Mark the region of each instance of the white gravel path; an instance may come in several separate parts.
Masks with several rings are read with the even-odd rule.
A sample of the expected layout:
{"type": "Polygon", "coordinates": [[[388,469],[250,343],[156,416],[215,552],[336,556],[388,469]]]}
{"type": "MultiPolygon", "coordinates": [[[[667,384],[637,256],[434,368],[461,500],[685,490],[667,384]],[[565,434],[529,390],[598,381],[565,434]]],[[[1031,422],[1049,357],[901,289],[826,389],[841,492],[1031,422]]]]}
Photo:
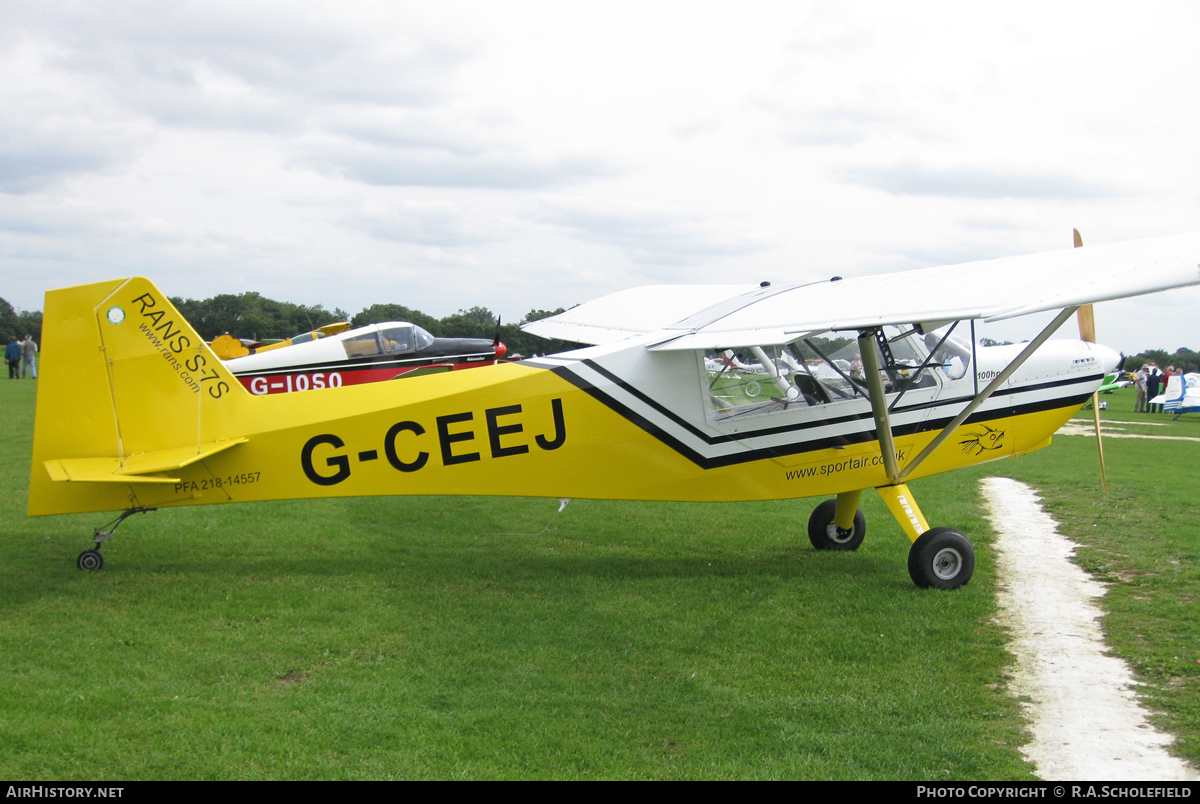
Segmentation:
{"type": "Polygon", "coordinates": [[[1077,546],[1058,533],[1056,523],[1041,508],[1038,497],[1028,485],[1006,478],[987,478],[982,483],[992,522],[998,533],[997,549],[1001,581],[1000,588],[1001,620],[1014,636],[1011,647],[1018,660],[1012,692],[1021,697],[1034,739],[1022,751],[1044,779],[1055,781],[1199,780],[1200,775],[1185,762],[1167,753],[1173,739],[1152,727],[1133,690],[1135,682],[1127,664],[1107,653],[1099,622],[1102,613],[1094,600],[1104,594],[1106,588],[1069,560],[1077,546]]]}
{"type": "MultiPolygon", "coordinates": [[[[1200,438],[1184,436],[1167,436],[1139,434],[1126,432],[1123,428],[1115,424],[1103,423],[1102,428],[1103,438],[1159,440],[1190,442],[1200,442],[1200,438]]],[[[1094,425],[1071,420],[1064,424],[1054,435],[1059,436],[1085,436],[1093,439],[1095,435],[1094,425]]],[[[1147,422],[1143,424],[1139,423],[1139,426],[1160,426],[1164,423],[1147,422]]]]}

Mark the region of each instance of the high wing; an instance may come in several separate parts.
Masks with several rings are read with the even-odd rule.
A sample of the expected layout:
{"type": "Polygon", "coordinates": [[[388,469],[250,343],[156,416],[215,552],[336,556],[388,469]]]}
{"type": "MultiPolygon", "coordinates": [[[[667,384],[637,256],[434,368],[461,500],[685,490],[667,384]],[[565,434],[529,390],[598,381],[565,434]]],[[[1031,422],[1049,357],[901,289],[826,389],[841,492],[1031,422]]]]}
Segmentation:
{"type": "Polygon", "coordinates": [[[649,345],[653,350],[715,349],[789,343],[807,335],[833,330],[859,330],[891,324],[927,323],[933,325],[968,319],[998,320],[1082,304],[1146,294],[1177,287],[1200,284],[1200,234],[1193,233],[878,275],[809,283],[759,287],[743,285],[649,286],[612,294],[550,318],[526,324],[523,328],[536,335],[593,344],[609,343],[629,337],[654,334],[649,345]]]}
{"type": "Polygon", "coordinates": [[[522,329],[539,336],[595,345],[616,342],[635,335],[653,333],[673,326],[697,312],[733,302],[744,306],[743,297],[752,300],[759,286],[747,285],[655,285],[632,288],[608,295],[573,308],[561,314],[522,325],[522,329]]]}

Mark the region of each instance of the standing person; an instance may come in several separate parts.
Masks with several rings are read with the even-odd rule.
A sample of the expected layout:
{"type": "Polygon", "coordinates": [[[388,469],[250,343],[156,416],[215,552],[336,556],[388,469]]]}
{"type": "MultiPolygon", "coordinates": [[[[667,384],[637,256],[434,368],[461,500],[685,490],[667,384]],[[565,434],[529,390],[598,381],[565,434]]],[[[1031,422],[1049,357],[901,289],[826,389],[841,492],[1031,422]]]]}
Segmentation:
{"type": "Polygon", "coordinates": [[[1136,390],[1135,413],[1142,413],[1146,412],[1147,394],[1147,377],[1146,366],[1141,366],[1135,374],[1134,381],[1136,390]]]}
{"type": "Polygon", "coordinates": [[[1147,412],[1152,413],[1156,412],[1155,408],[1159,406],[1149,401],[1155,399],[1158,395],[1161,382],[1161,375],[1156,364],[1151,363],[1146,366],[1148,372],[1147,379],[1147,412]]]}
{"type": "Polygon", "coordinates": [[[9,369],[9,379],[16,379],[20,378],[19,369],[22,357],[22,349],[17,337],[13,335],[6,347],[6,355],[5,359],[9,369]]]}
{"type": "Polygon", "coordinates": [[[22,355],[22,378],[26,377],[28,373],[33,379],[37,379],[36,358],[38,350],[37,344],[32,340],[31,335],[27,334],[25,340],[21,343],[22,355]]]}

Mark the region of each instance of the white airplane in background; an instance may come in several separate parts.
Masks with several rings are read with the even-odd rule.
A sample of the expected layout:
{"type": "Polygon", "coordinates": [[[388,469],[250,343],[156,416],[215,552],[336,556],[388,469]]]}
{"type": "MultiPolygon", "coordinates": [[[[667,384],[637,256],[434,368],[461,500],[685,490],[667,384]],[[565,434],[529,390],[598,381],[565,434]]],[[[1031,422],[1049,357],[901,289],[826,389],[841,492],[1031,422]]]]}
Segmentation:
{"type": "Polygon", "coordinates": [[[1187,413],[1200,412],[1200,373],[1188,373],[1186,374],[1174,374],[1168,379],[1167,388],[1163,393],[1150,400],[1149,404],[1163,404],[1163,412],[1175,414],[1174,420],[1178,420],[1179,416],[1187,413]]]}

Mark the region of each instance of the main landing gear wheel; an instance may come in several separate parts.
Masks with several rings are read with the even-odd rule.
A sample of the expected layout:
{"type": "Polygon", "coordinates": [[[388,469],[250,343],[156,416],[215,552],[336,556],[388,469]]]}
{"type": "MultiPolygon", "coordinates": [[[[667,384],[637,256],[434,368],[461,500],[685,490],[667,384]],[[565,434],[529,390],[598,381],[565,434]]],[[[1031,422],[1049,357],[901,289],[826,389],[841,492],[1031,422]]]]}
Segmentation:
{"type": "Polygon", "coordinates": [[[810,518],[808,525],[808,535],[813,547],[819,550],[832,550],[851,551],[857,549],[865,537],[866,520],[860,509],[855,512],[853,528],[849,530],[843,530],[834,523],[836,500],[826,500],[817,506],[810,518]]]}
{"type": "Polygon", "coordinates": [[[944,526],[927,530],[911,546],[908,562],[910,575],[915,585],[922,588],[954,589],[964,585],[972,578],[975,562],[974,550],[971,544],[961,532],[944,526]]]}
{"type": "Polygon", "coordinates": [[[103,558],[99,550],[95,549],[88,549],[81,552],[77,559],[77,565],[80,570],[94,571],[99,570],[103,567],[103,558]]]}

